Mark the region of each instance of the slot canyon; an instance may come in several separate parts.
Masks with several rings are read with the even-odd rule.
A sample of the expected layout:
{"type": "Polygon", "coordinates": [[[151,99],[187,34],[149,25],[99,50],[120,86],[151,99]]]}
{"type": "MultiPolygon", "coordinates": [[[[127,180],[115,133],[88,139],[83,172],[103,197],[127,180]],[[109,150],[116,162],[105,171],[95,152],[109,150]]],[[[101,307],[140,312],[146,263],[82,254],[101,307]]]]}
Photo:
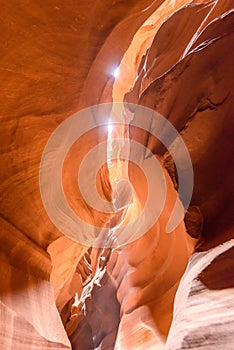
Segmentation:
{"type": "Polygon", "coordinates": [[[234,350],[234,206],[233,202],[234,150],[233,96],[234,76],[234,0],[20,0],[1,1],[0,80],[1,154],[0,213],[0,350],[155,350],[195,349],[200,350],[234,350]]]}

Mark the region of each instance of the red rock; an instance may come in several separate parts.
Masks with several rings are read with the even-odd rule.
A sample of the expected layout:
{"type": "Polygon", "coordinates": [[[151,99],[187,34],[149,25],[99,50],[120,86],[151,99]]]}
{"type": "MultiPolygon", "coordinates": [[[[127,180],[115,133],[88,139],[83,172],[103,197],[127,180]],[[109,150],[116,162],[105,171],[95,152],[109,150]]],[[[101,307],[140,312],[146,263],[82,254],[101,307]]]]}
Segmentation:
{"type": "MultiPolygon", "coordinates": [[[[233,202],[232,198],[233,160],[232,136],[234,129],[231,113],[233,105],[233,1],[167,1],[159,0],[79,2],[75,1],[29,2],[24,0],[1,4],[0,81],[2,94],[0,98],[1,134],[0,208],[1,218],[0,243],[0,308],[1,312],[0,343],[3,350],[65,349],[102,350],[161,349],[233,349],[233,308],[233,202]],[[124,135],[125,139],[136,140],[149,148],[162,167],[167,187],[165,206],[159,218],[146,233],[129,244],[116,248],[96,248],[72,241],[51,222],[43,205],[40,192],[39,173],[41,157],[47,141],[56,128],[73,113],[97,103],[110,102],[116,96],[124,96],[125,101],[148,107],[164,116],[177,130],[183,139],[191,157],[194,174],[193,194],[185,220],[170,235],[166,234],[166,227],[177,197],[178,177],[171,155],[158,139],[139,128],[116,128],[114,138],[124,135]],[[135,54],[124,60],[126,73],[130,66],[137,76],[129,92],[130,78],[122,81],[118,94],[113,93],[114,76],[113,71],[120,63],[128,48],[135,54]],[[145,25],[143,42],[129,47],[137,31],[154,12],[153,23],[145,25]]],[[[62,172],[64,193],[75,213],[89,224],[111,229],[123,219],[122,227],[139,213],[146,203],[148,187],[145,176],[139,167],[130,162],[121,163],[125,178],[127,171],[136,195],[133,199],[118,192],[118,204],[128,198],[131,210],[122,209],[118,214],[103,213],[87,205],[77,184],[77,171],[88,151],[108,137],[107,128],[95,128],[75,143],[67,155],[62,172]]],[[[104,163],[96,178],[97,190],[102,198],[111,201],[116,195],[110,170],[104,163]]],[[[129,106],[128,119],[141,120],[140,108],[129,106]]],[[[178,150],[178,141],[172,140],[174,152],[178,150]]],[[[155,210],[161,198],[156,198],[151,214],[155,210]]]]}

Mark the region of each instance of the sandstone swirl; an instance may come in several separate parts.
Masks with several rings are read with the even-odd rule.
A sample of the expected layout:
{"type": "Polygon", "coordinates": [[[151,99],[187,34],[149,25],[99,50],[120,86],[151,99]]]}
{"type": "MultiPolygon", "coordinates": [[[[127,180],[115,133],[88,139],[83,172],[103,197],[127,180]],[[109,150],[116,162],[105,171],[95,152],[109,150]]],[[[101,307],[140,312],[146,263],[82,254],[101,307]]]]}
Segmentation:
{"type": "MultiPolygon", "coordinates": [[[[234,349],[234,327],[233,190],[233,117],[233,33],[234,23],[233,4],[232,0],[196,1],[174,0],[102,1],[20,1],[1,3],[1,33],[0,52],[1,95],[0,111],[1,121],[0,222],[0,348],[4,350],[34,350],[61,349],[86,350],[203,349],[234,349]],[[142,130],[130,126],[125,136],[146,146],[162,166],[167,186],[166,205],[158,220],[145,235],[130,244],[115,249],[90,247],[71,241],[51,223],[42,203],[39,184],[39,168],[43,149],[54,130],[73,113],[97,103],[116,101],[120,96],[127,102],[135,103],[137,108],[128,111],[133,121],[144,117],[138,113],[140,105],[150,108],[164,116],[180,133],[191,157],[194,173],[194,187],[192,199],[183,222],[169,235],[164,232],[179,190],[178,175],[171,154],[158,140],[142,130]],[[125,75],[114,80],[113,69],[120,65],[125,75]]],[[[87,152],[109,136],[104,129],[96,129],[81,138],[68,153],[63,170],[64,192],[73,210],[89,223],[106,227],[121,220],[121,215],[116,217],[100,213],[86,204],[77,185],[77,170],[87,152]]],[[[128,175],[136,191],[139,207],[144,205],[148,186],[141,171],[129,162],[128,175]]],[[[97,175],[97,188],[103,198],[110,200],[114,197],[109,168],[105,164],[97,175]]],[[[171,149],[179,152],[177,140],[171,140],[171,149]]]]}

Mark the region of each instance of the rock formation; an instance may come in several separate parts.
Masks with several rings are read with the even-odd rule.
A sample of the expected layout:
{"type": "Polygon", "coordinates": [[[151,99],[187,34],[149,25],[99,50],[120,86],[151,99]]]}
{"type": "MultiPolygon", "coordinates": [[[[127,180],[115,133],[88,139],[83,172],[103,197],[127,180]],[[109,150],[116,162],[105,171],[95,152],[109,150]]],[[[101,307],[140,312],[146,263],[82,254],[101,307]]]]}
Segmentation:
{"type": "MultiPolygon", "coordinates": [[[[208,349],[234,349],[234,262],[233,203],[232,199],[233,157],[232,137],[234,129],[231,113],[233,106],[233,31],[234,25],[233,2],[229,0],[190,0],[86,1],[13,1],[1,3],[1,27],[2,39],[0,43],[1,103],[1,194],[0,303],[0,348],[4,350],[65,349],[81,350],[208,349]],[[72,240],[51,221],[42,200],[40,188],[40,167],[43,151],[53,131],[73,114],[94,104],[125,101],[123,116],[129,119],[124,129],[117,125],[114,131],[99,125],[100,112],[91,116],[96,127],[83,135],[72,146],[67,155],[61,172],[64,193],[74,213],[93,227],[98,226],[113,232],[113,226],[123,227],[137,216],[146,203],[149,185],[142,170],[136,164],[119,159],[113,167],[103,164],[96,175],[96,186],[101,198],[114,203],[117,209],[115,213],[103,213],[87,204],[77,183],[77,172],[88,152],[112,135],[112,151],[121,152],[116,141],[121,136],[123,145],[129,144],[130,155],[135,141],[146,147],[149,153],[141,155],[144,168],[152,158],[160,165],[167,189],[164,207],[158,218],[146,232],[133,241],[114,247],[107,244],[98,244],[105,238],[97,237],[97,243],[84,245],[79,239],[72,240]],[[179,135],[190,155],[194,174],[194,184],[192,197],[183,220],[167,235],[167,225],[178,196],[180,182],[173,154],[180,154],[179,135]],[[168,128],[161,133],[171,141],[167,149],[150,131],[155,127],[153,119],[143,119],[142,108],[147,108],[165,117],[177,131],[179,137],[171,137],[168,128]],[[128,188],[118,180],[130,178],[132,187],[128,188]],[[148,130],[134,126],[139,120],[148,130]],[[112,75],[117,66],[120,71],[118,78],[112,75]]],[[[86,178],[89,185],[94,159],[86,178]]],[[[59,200],[55,195],[54,204],[62,212],[59,200]]],[[[186,179],[188,169],[184,167],[181,171],[186,179]]],[[[162,184],[160,176],[155,181],[159,188],[162,184]]],[[[151,206],[150,213],[156,211],[157,203],[155,199],[155,206],[151,206]]],[[[61,138],[61,149],[66,140],[61,138]]]]}

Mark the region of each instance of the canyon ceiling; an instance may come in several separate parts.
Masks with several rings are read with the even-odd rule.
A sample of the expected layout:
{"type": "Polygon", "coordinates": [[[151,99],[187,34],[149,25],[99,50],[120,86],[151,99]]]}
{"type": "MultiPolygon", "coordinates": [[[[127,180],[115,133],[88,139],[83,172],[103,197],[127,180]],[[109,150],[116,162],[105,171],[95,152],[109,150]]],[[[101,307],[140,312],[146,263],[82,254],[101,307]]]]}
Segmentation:
{"type": "MultiPolygon", "coordinates": [[[[75,0],[12,0],[1,1],[0,24],[1,31],[0,52],[1,181],[0,187],[0,350],[30,350],[65,349],[82,350],[207,349],[234,350],[234,305],[233,150],[233,93],[234,13],[232,0],[193,1],[183,0],[99,0],[95,1],[75,0]],[[103,116],[98,108],[91,108],[92,127],[71,145],[62,168],[57,171],[62,177],[64,194],[74,213],[92,227],[106,228],[113,240],[114,227],[126,225],[137,217],[146,204],[149,186],[145,175],[139,165],[120,157],[108,166],[108,151],[101,152],[106,158],[95,178],[97,190],[101,198],[116,204],[113,213],[102,212],[87,204],[77,183],[77,172],[88,152],[112,137],[111,152],[119,154],[118,137],[129,146],[129,155],[136,151],[132,145],[136,142],[147,148],[149,154],[139,154],[145,170],[152,159],[159,164],[167,191],[163,210],[156,221],[144,232],[136,238],[114,247],[98,234],[90,244],[83,242],[78,228],[77,239],[72,239],[53,223],[43,203],[41,192],[40,171],[47,172],[41,161],[47,143],[54,131],[74,114],[92,106],[111,102],[124,113],[117,115],[117,124],[104,126],[99,122],[103,116]],[[184,159],[180,159],[182,166],[179,170],[172,154],[181,154],[180,138],[190,154],[194,180],[192,196],[188,208],[181,197],[179,202],[187,208],[184,219],[168,234],[166,229],[180,190],[179,172],[188,180],[189,170],[184,159]],[[178,136],[173,138],[167,128],[162,128],[162,136],[170,140],[169,150],[151,131],[155,128],[153,117],[146,117],[148,111],[157,113],[172,125],[178,136]]],[[[139,224],[139,231],[155,211],[160,201],[160,195],[139,224]]],[[[93,173],[94,158],[86,175],[84,188],[90,191],[89,184],[93,173]]],[[[64,211],[56,194],[51,200],[58,213],[64,211]]],[[[60,136],[58,148],[62,150],[69,135],[60,136]]],[[[56,159],[56,149],[48,153],[52,164],[56,159]]],[[[161,177],[155,178],[156,189],[161,186],[161,177]]],[[[76,125],[78,130],[87,121],[84,119],[76,125]]],[[[46,186],[47,193],[54,186],[49,182],[46,186]]],[[[103,108],[110,109],[107,103],[103,108]]]]}

